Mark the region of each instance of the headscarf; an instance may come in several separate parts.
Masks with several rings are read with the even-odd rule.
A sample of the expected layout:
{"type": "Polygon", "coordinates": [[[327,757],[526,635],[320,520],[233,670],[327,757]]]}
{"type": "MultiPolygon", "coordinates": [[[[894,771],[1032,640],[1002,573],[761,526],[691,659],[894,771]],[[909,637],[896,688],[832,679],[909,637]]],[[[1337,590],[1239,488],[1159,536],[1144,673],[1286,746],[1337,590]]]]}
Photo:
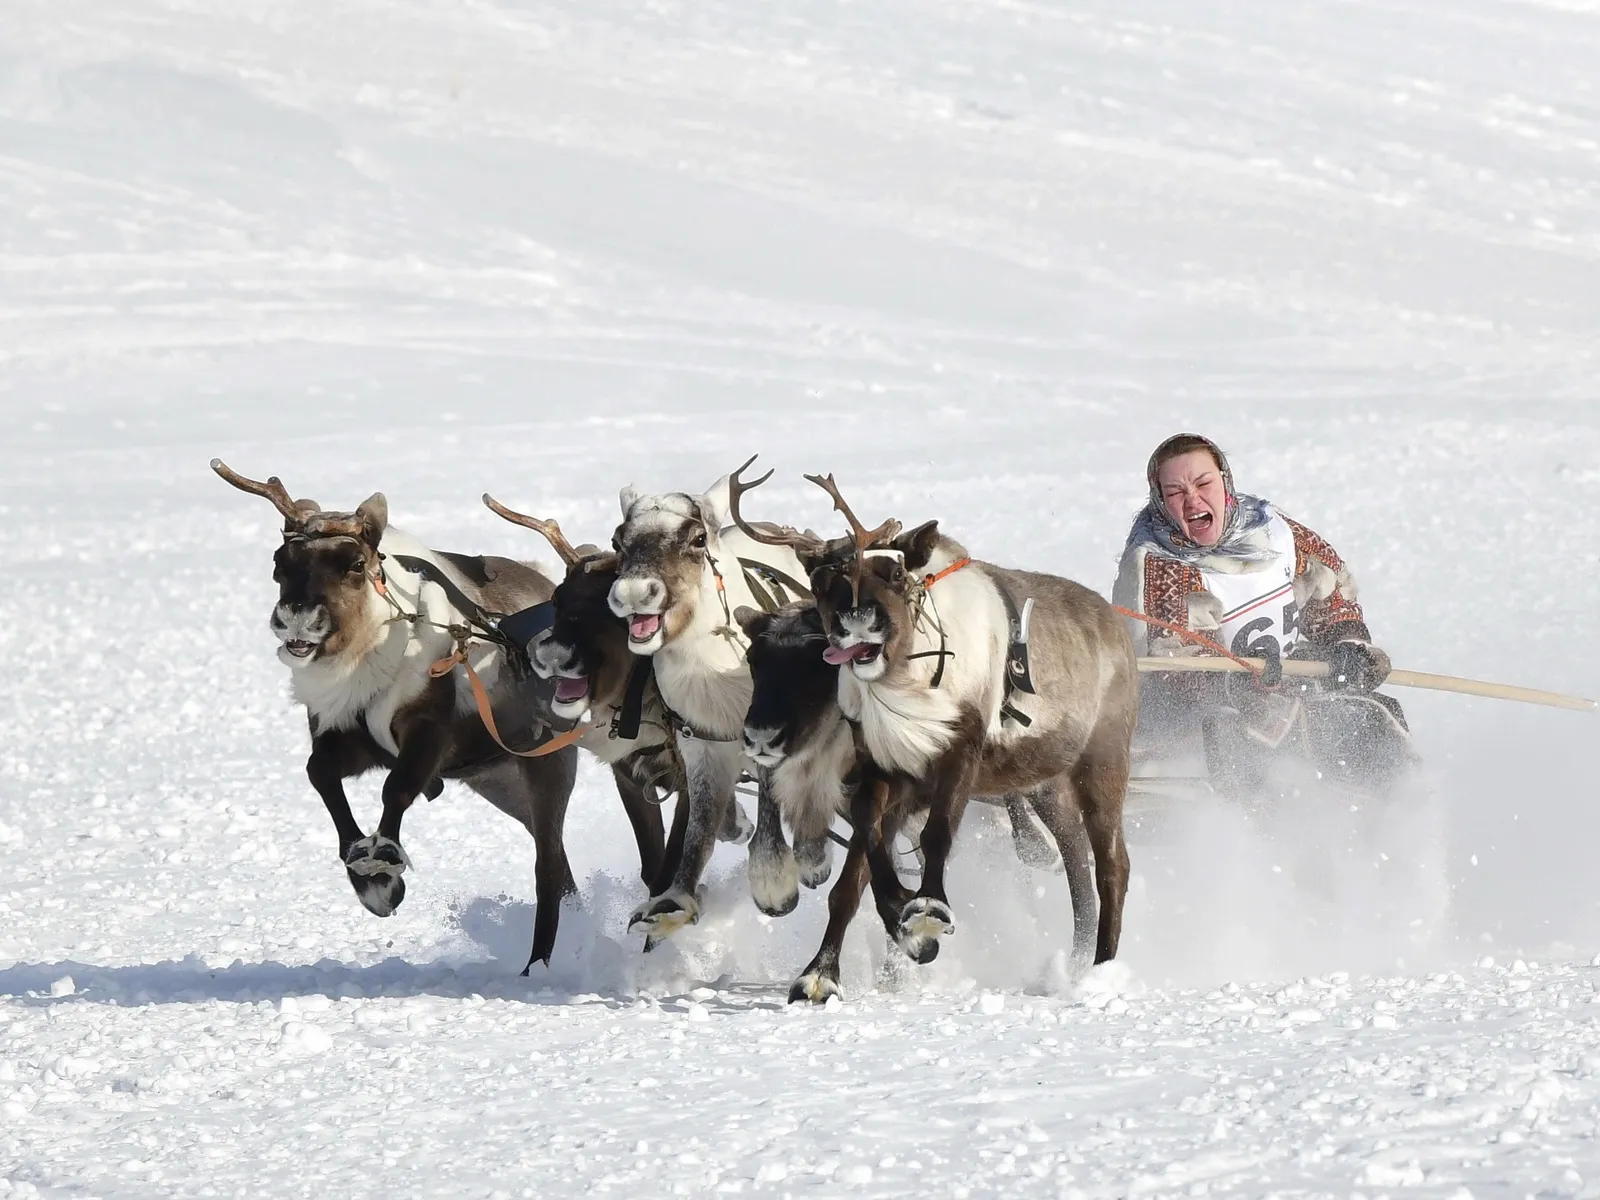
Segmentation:
{"type": "Polygon", "coordinates": [[[1201,435],[1181,433],[1165,439],[1151,455],[1147,463],[1148,502],[1136,516],[1127,541],[1127,548],[1147,542],[1156,554],[1195,565],[1221,565],[1215,560],[1232,560],[1236,570],[1244,562],[1260,562],[1275,555],[1264,533],[1272,515],[1268,502],[1256,496],[1236,493],[1231,467],[1221,447],[1201,435]],[[1226,499],[1222,533],[1215,545],[1202,546],[1185,536],[1167,508],[1158,481],[1158,468],[1177,443],[1188,443],[1191,449],[1205,449],[1213,456],[1222,477],[1226,499]]]}

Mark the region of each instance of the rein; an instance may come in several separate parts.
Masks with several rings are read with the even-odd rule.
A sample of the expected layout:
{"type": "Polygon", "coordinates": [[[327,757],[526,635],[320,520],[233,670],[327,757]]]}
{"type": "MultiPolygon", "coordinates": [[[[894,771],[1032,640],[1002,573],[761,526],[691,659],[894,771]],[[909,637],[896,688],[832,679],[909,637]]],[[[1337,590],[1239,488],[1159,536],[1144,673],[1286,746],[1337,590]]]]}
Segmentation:
{"type": "Polygon", "coordinates": [[[1164,630],[1177,636],[1186,643],[1203,647],[1220,656],[1244,667],[1259,677],[1265,668],[1261,661],[1244,658],[1233,653],[1216,640],[1202,633],[1188,629],[1171,622],[1113,604],[1113,610],[1124,616],[1164,630]]]}

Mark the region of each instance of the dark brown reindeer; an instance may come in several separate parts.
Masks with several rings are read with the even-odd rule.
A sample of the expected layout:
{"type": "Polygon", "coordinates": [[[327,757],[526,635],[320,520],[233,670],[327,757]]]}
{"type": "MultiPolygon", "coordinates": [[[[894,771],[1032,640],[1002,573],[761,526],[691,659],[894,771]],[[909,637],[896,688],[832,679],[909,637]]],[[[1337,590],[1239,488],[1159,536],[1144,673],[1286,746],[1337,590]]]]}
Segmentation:
{"type": "MultiPolygon", "coordinates": [[[[212,470],[237,489],[268,499],[284,517],[283,542],[274,555],[274,579],[280,589],[269,624],[280,643],[279,658],[291,668],[292,694],[307,710],[312,746],[306,769],[336,828],[341,859],[361,904],[378,916],[390,916],[403,900],[408,859],[400,843],[401,819],[419,794],[437,795],[444,779],[457,779],[528,829],[534,840],[537,908],[529,963],[550,961],[563,896],[576,890],[563,845],[564,818],[575,775],[576,749],[562,748],[538,757],[521,757],[502,748],[485,726],[462,671],[445,669],[470,628],[548,600],[553,584],[527,564],[496,557],[472,557],[433,551],[388,524],[386,499],[377,492],[351,513],[323,511],[314,500],[292,500],[277,477],[254,482],[213,459],[212,470]],[[386,769],[378,828],[366,836],[351,812],[343,780],[376,769],[386,769]]],[[[519,679],[501,644],[475,638],[466,644],[467,659],[486,688],[496,726],[505,731],[538,729],[548,715],[519,679]]]]}
{"type": "Polygon", "coordinates": [[[1070,580],[978,563],[931,521],[903,535],[896,520],[869,530],[851,514],[831,477],[807,476],[828,493],[851,526],[849,537],[828,541],[809,533],[738,523],[750,538],[794,548],[810,577],[830,662],[839,665],[837,701],[871,777],[856,791],[851,848],[830,900],[830,923],[821,948],[790,994],[819,1000],[837,991],[837,954],[871,868],[884,893],[900,886],[897,879],[880,878],[882,858],[869,862],[873,850],[911,813],[927,811],[920,843],[925,865],[919,890],[905,897],[897,915],[898,941],[915,960],[927,961],[936,938],[955,929],[943,879],[950,848],[966,805],[973,796],[1025,793],[1070,866],[1080,813],[1093,856],[1099,903],[1094,962],[1116,955],[1129,867],[1121,820],[1137,701],[1136,663],[1124,626],[1104,598],[1070,580]]]}

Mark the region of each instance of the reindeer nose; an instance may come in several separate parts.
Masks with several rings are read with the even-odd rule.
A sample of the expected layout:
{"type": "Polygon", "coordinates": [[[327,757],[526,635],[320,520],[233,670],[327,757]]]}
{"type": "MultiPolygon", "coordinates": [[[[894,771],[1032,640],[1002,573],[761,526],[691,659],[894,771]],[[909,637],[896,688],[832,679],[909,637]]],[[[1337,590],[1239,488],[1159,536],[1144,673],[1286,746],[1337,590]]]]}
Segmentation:
{"type": "Polygon", "coordinates": [[[743,731],[743,742],[745,753],[751,756],[775,753],[781,751],[784,738],[782,729],[756,728],[746,726],[743,731]]]}
{"type": "Polygon", "coordinates": [[[642,604],[654,606],[658,605],[665,599],[665,586],[658,580],[653,578],[645,581],[642,593],[642,604]]]}

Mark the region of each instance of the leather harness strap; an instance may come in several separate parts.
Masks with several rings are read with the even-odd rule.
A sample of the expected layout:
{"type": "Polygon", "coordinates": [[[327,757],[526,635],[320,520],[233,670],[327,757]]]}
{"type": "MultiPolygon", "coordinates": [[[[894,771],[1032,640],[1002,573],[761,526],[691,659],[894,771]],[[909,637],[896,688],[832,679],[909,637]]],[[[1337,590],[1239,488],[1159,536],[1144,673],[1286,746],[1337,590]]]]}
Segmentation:
{"type": "Polygon", "coordinates": [[[464,669],[474,696],[478,714],[491,738],[503,751],[519,757],[528,758],[542,757],[556,752],[576,742],[588,731],[588,725],[580,724],[565,732],[556,734],[549,740],[530,750],[517,750],[507,745],[500,735],[493,714],[487,690],[480,677],[471,664],[463,647],[459,646],[451,654],[433,663],[428,672],[430,678],[437,679],[449,674],[458,665],[464,669]]]}

